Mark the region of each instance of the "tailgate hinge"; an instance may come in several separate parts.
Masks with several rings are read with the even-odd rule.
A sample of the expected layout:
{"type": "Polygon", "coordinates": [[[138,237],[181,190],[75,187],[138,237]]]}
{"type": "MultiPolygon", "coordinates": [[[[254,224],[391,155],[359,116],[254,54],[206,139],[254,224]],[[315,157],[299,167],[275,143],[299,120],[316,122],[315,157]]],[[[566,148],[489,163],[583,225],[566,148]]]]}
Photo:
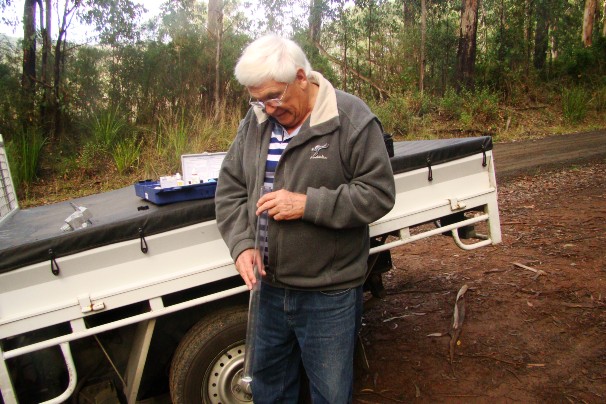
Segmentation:
{"type": "Polygon", "coordinates": [[[82,295],[78,297],[78,301],[80,305],[82,314],[83,313],[89,313],[102,310],[105,309],[105,305],[102,301],[93,303],[91,300],[89,295],[82,295]]]}
{"type": "Polygon", "coordinates": [[[458,200],[457,198],[449,198],[450,206],[451,210],[454,211],[464,209],[466,206],[466,204],[459,201],[458,200]]]}

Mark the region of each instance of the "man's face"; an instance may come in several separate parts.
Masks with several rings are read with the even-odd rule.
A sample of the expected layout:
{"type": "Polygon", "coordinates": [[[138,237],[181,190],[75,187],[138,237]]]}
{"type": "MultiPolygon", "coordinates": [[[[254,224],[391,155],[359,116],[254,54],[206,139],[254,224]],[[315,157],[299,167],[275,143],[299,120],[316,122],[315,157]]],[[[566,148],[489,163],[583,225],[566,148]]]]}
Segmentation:
{"type": "Polygon", "coordinates": [[[287,83],[278,82],[274,80],[269,80],[258,86],[248,87],[249,94],[253,100],[266,101],[273,99],[281,99],[282,103],[278,106],[266,105],[265,112],[276,119],[279,123],[287,129],[293,129],[301,125],[310,111],[308,94],[305,90],[306,82],[303,85],[298,75],[293,83],[289,83],[287,89],[287,83]]]}

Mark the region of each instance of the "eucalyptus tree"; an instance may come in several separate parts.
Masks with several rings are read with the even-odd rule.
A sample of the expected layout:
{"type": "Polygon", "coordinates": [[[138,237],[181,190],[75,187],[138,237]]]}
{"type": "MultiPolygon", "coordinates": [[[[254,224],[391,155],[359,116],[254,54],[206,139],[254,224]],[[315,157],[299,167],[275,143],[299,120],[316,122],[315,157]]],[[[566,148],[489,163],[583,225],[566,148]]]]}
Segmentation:
{"type": "Polygon", "coordinates": [[[595,21],[598,8],[597,7],[597,0],[585,0],[584,14],[582,28],[582,41],[584,46],[587,47],[591,46],[593,42],[592,36],[593,36],[594,21],[595,21]]]}
{"type": "Polygon", "coordinates": [[[24,4],[23,23],[23,49],[22,90],[24,111],[23,115],[24,121],[24,126],[29,126],[34,124],[35,108],[36,82],[36,8],[37,4],[36,0],[25,0],[24,4]]]}
{"type": "Polygon", "coordinates": [[[551,0],[536,0],[536,25],[534,39],[534,47],[533,64],[535,68],[540,71],[544,69],[546,63],[549,44],[549,32],[551,20],[550,14],[551,6],[551,0]]]}
{"type": "Polygon", "coordinates": [[[214,75],[215,79],[214,83],[213,100],[214,117],[215,121],[218,121],[222,110],[222,100],[220,88],[221,78],[221,59],[222,49],[223,27],[223,10],[224,4],[223,0],[208,0],[208,22],[207,29],[215,43],[215,64],[214,75]]]}
{"type": "Polygon", "coordinates": [[[459,35],[459,44],[457,54],[456,75],[458,88],[464,87],[470,89],[474,88],[474,74],[475,70],[476,48],[478,13],[479,0],[462,0],[461,13],[461,19],[459,35]]]}

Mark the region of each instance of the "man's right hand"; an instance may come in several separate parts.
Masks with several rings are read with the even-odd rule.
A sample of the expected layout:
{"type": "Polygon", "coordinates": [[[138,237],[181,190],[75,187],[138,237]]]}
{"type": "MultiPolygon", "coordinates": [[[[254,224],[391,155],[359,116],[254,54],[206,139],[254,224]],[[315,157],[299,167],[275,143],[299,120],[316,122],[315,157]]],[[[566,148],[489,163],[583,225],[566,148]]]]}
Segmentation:
{"type": "Polygon", "coordinates": [[[237,258],[235,265],[237,270],[240,274],[242,278],[245,282],[249,290],[252,290],[253,286],[257,281],[254,271],[255,262],[257,263],[259,272],[261,276],[265,276],[265,272],[262,258],[257,250],[253,249],[247,249],[242,252],[237,258]]]}

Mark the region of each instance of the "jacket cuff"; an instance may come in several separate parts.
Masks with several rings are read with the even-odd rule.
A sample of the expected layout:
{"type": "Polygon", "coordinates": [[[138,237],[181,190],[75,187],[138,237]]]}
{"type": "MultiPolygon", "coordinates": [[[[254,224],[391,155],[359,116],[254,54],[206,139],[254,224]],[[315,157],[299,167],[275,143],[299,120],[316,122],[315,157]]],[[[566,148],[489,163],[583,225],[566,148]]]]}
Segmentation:
{"type": "Polygon", "coordinates": [[[303,216],[303,220],[308,221],[313,223],[317,223],[319,216],[321,212],[321,204],[322,194],[319,189],[309,187],[307,190],[306,195],[306,201],[305,208],[303,216]]]}
{"type": "Polygon", "coordinates": [[[231,249],[231,255],[234,262],[235,263],[239,255],[244,251],[248,249],[254,249],[254,240],[249,239],[245,239],[240,241],[231,249]]]}

